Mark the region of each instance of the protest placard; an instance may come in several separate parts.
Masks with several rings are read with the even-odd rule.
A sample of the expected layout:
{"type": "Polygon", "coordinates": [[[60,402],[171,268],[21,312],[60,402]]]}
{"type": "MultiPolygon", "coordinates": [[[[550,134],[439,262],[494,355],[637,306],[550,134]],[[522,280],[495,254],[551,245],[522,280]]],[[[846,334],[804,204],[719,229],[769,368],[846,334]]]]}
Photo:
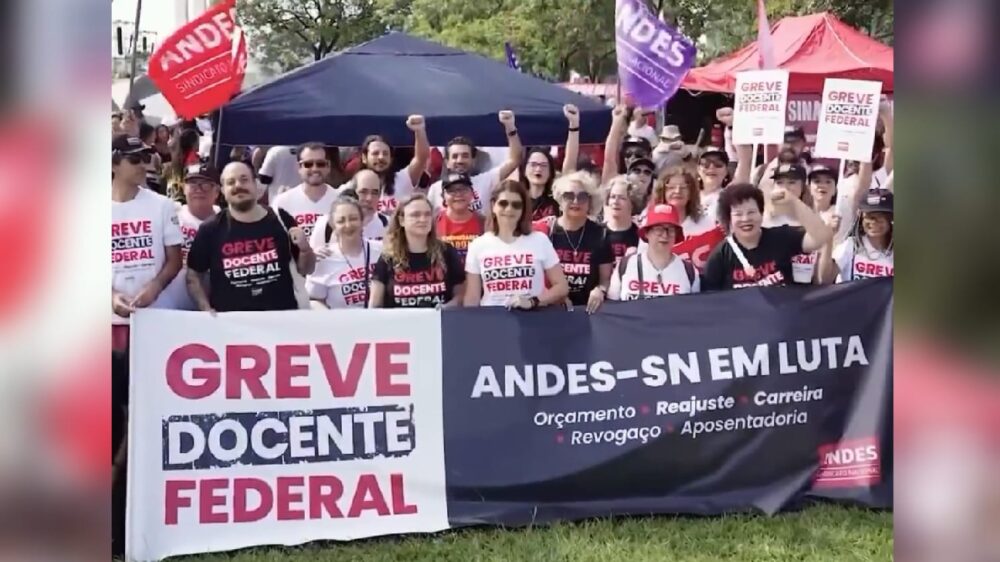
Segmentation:
{"type": "Polygon", "coordinates": [[[882,86],[882,82],[838,79],[827,79],[824,87],[814,155],[823,158],[833,158],[871,162],[873,146],[882,86]]]}
{"type": "Polygon", "coordinates": [[[739,145],[770,144],[779,144],[783,143],[788,91],[788,72],[780,70],[742,72],[737,75],[733,121],[733,143],[739,145]]]}

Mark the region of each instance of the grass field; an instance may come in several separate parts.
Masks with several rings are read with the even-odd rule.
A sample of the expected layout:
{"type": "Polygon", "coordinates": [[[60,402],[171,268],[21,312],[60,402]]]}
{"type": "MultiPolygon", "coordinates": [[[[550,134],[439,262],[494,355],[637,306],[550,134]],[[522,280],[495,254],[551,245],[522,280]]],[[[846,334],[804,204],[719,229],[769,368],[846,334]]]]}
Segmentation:
{"type": "Polygon", "coordinates": [[[551,561],[633,562],[638,561],[704,562],[723,560],[758,561],[886,561],[892,559],[892,513],[825,505],[774,517],[747,515],[706,518],[683,518],[657,517],[589,521],[510,530],[487,528],[453,531],[432,536],[391,537],[346,543],[316,543],[296,548],[262,548],[223,554],[172,558],[170,562],[246,562],[425,561],[429,562],[518,561],[544,562],[551,561]]]}

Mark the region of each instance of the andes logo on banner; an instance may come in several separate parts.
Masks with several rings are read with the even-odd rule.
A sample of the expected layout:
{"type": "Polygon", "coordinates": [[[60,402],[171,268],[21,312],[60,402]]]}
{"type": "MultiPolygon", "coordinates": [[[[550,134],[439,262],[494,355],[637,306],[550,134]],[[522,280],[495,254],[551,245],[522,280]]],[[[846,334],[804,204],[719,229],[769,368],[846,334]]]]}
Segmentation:
{"type": "Polygon", "coordinates": [[[157,48],[149,61],[149,76],[179,116],[190,119],[219,108],[230,100],[242,87],[247,58],[245,37],[233,18],[232,11],[235,6],[235,0],[227,0],[205,12],[176,31],[157,48]]]}

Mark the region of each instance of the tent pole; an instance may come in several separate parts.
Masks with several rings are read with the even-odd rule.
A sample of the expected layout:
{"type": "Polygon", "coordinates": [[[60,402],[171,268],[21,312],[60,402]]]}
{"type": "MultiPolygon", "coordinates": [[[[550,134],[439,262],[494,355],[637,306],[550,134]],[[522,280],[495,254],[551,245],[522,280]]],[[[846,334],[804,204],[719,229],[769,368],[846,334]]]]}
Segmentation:
{"type": "MultiPolygon", "coordinates": [[[[126,99],[131,99],[134,84],[136,77],[138,50],[138,46],[140,30],[140,20],[142,8],[142,0],[137,0],[134,27],[134,31],[132,41],[132,46],[131,67],[129,79],[129,89],[126,99]]],[[[128,108],[122,108],[127,110],[128,108]]]]}

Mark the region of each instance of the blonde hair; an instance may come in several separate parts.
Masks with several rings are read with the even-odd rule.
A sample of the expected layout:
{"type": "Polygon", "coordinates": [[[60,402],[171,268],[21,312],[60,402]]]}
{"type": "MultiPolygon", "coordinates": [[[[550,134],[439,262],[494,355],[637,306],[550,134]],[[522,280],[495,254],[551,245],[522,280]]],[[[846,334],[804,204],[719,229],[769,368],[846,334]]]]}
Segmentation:
{"type": "Polygon", "coordinates": [[[574,185],[579,185],[586,192],[590,195],[590,203],[588,211],[588,215],[594,215],[603,208],[603,204],[601,191],[593,177],[588,173],[584,171],[579,171],[561,176],[554,181],[552,192],[553,197],[561,207],[562,203],[561,198],[564,193],[572,191],[574,185]]]}
{"type": "Polygon", "coordinates": [[[691,174],[687,168],[682,165],[666,169],[659,177],[655,183],[653,188],[651,204],[657,204],[666,203],[666,196],[667,186],[670,180],[675,177],[679,177],[683,179],[688,189],[688,201],[685,207],[685,214],[691,217],[695,220],[701,220],[704,211],[700,201],[700,184],[698,179],[695,175],[691,174]]]}
{"type": "Polygon", "coordinates": [[[626,186],[626,192],[631,208],[632,215],[638,214],[641,210],[642,205],[640,189],[623,173],[612,178],[601,190],[601,195],[604,205],[607,205],[610,199],[610,194],[615,187],[620,184],[626,186]]]}
{"type": "Polygon", "coordinates": [[[432,211],[431,226],[427,241],[428,253],[432,268],[440,267],[446,267],[444,256],[444,243],[439,240],[436,235],[433,213],[433,207],[427,197],[420,193],[416,193],[401,201],[390,218],[385,235],[382,253],[390,258],[396,271],[404,271],[409,268],[408,257],[408,246],[405,231],[402,225],[405,209],[410,205],[419,201],[425,202],[432,211]]]}

